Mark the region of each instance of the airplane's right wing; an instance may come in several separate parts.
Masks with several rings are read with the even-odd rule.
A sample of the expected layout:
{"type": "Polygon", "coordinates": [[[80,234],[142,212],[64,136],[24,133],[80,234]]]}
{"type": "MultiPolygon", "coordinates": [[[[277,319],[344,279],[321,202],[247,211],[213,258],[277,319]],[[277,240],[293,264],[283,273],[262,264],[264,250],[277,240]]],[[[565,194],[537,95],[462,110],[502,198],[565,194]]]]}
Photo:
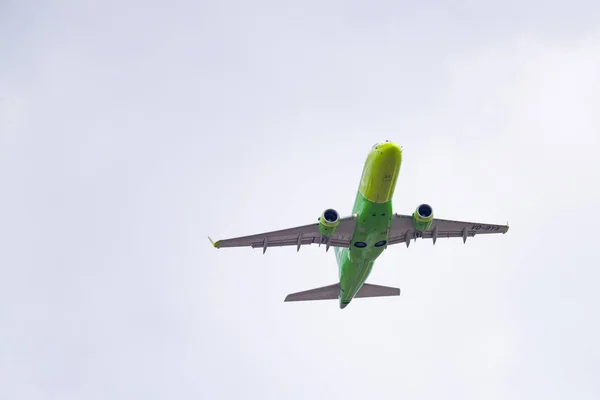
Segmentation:
{"type": "Polygon", "coordinates": [[[276,231],[265,232],[247,236],[226,239],[212,242],[215,248],[234,247],[243,247],[262,248],[264,253],[268,247],[296,246],[298,251],[302,245],[316,244],[325,245],[328,250],[330,246],[337,247],[349,247],[357,221],[357,215],[352,215],[340,219],[335,232],[331,235],[326,237],[320,232],[319,223],[293,227],[276,231]]]}
{"type": "Polygon", "coordinates": [[[411,239],[416,241],[416,238],[427,238],[432,239],[434,244],[438,238],[462,238],[465,243],[467,238],[482,234],[506,233],[509,229],[509,225],[499,225],[483,223],[451,220],[434,218],[429,229],[423,232],[421,232],[415,229],[412,215],[394,214],[390,229],[388,245],[403,243],[408,247],[411,239]]]}

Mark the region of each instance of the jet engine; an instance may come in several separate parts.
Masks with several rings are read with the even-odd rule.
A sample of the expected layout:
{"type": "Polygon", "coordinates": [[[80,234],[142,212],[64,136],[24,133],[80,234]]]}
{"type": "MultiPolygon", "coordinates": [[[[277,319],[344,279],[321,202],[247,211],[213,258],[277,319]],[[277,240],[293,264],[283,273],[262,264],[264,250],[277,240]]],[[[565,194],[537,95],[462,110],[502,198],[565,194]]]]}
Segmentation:
{"type": "Polygon", "coordinates": [[[413,224],[415,229],[420,232],[424,232],[428,230],[431,226],[434,217],[433,214],[433,210],[431,206],[427,204],[422,204],[418,206],[413,214],[413,224]]]}
{"type": "Polygon", "coordinates": [[[339,214],[336,210],[332,209],[326,209],[319,218],[319,230],[324,236],[328,236],[332,235],[335,231],[340,222],[340,218],[339,214]]]}

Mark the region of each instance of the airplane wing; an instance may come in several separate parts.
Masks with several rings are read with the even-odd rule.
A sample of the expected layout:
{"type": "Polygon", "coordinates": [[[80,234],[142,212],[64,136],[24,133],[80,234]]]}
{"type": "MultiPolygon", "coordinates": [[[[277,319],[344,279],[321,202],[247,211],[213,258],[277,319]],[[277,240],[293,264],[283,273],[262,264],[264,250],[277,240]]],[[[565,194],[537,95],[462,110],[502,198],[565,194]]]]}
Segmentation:
{"type": "Polygon", "coordinates": [[[434,218],[430,227],[426,232],[419,232],[414,228],[412,215],[408,215],[394,214],[390,228],[388,245],[403,243],[408,247],[411,239],[422,238],[432,239],[434,245],[438,238],[462,238],[464,243],[470,237],[481,234],[505,233],[509,230],[509,225],[498,225],[483,223],[451,220],[434,218]]]}
{"type": "Polygon", "coordinates": [[[315,243],[326,245],[326,251],[330,246],[337,247],[349,247],[357,221],[357,216],[353,215],[341,219],[333,235],[328,238],[322,235],[319,230],[319,223],[310,224],[276,231],[267,232],[246,236],[221,240],[214,242],[209,237],[215,248],[234,247],[243,247],[262,248],[265,254],[267,247],[296,246],[298,252],[302,245],[307,245],[315,243]]]}

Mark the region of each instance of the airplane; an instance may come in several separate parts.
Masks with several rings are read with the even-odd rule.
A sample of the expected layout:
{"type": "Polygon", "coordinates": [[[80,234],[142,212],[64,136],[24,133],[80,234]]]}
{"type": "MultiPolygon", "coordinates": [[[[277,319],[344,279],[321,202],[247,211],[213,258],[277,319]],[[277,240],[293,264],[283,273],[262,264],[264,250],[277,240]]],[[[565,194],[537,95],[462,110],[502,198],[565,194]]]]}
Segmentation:
{"type": "Polygon", "coordinates": [[[317,244],[325,246],[326,253],[333,246],[338,268],[338,282],[331,285],[289,294],[284,302],[323,300],[339,300],[340,309],[347,307],[354,298],[400,296],[400,289],[366,283],[376,260],[388,246],[405,243],[407,247],[418,238],[432,239],[434,246],[438,238],[462,238],[465,244],[468,237],[482,234],[507,233],[509,225],[501,225],[434,218],[433,209],[429,204],[421,203],[411,215],[396,214],[392,209],[392,199],[402,163],[402,149],[396,144],[388,140],[375,144],[367,155],[351,215],[341,217],[337,210],[328,207],[318,218],[316,223],[274,231],[216,241],[209,239],[215,248],[241,247],[262,248],[263,255],[269,247],[296,246],[298,252],[303,245],[317,244]]]}

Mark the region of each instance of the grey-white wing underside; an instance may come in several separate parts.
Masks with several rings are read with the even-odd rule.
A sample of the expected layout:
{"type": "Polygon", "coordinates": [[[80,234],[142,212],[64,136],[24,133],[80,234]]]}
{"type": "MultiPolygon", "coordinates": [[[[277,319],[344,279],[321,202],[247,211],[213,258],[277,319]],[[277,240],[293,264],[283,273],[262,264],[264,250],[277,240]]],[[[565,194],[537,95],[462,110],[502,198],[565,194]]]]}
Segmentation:
{"type": "Polygon", "coordinates": [[[415,240],[418,238],[432,239],[434,244],[438,238],[462,238],[465,243],[467,238],[482,234],[505,233],[509,230],[508,225],[499,225],[483,223],[442,219],[433,219],[430,229],[424,232],[420,232],[414,229],[413,220],[412,215],[408,215],[394,214],[390,228],[388,245],[403,243],[408,247],[411,239],[415,240]]]}
{"type": "Polygon", "coordinates": [[[314,244],[325,245],[328,250],[330,246],[335,247],[349,247],[353,236],[357,221],[357,217],[354,215],[339,219],[341,220],[333,235],[326,237],[321,234],[319,230],[319,223],[300,226],[274,231],[233,238],[226,239],[213,242],[214,247],[218,248],[233,247],[243,247],[262,248],[264,253],[268,247],[296,246],[298,251],[302,245],[307,245],[314,244]]]}

